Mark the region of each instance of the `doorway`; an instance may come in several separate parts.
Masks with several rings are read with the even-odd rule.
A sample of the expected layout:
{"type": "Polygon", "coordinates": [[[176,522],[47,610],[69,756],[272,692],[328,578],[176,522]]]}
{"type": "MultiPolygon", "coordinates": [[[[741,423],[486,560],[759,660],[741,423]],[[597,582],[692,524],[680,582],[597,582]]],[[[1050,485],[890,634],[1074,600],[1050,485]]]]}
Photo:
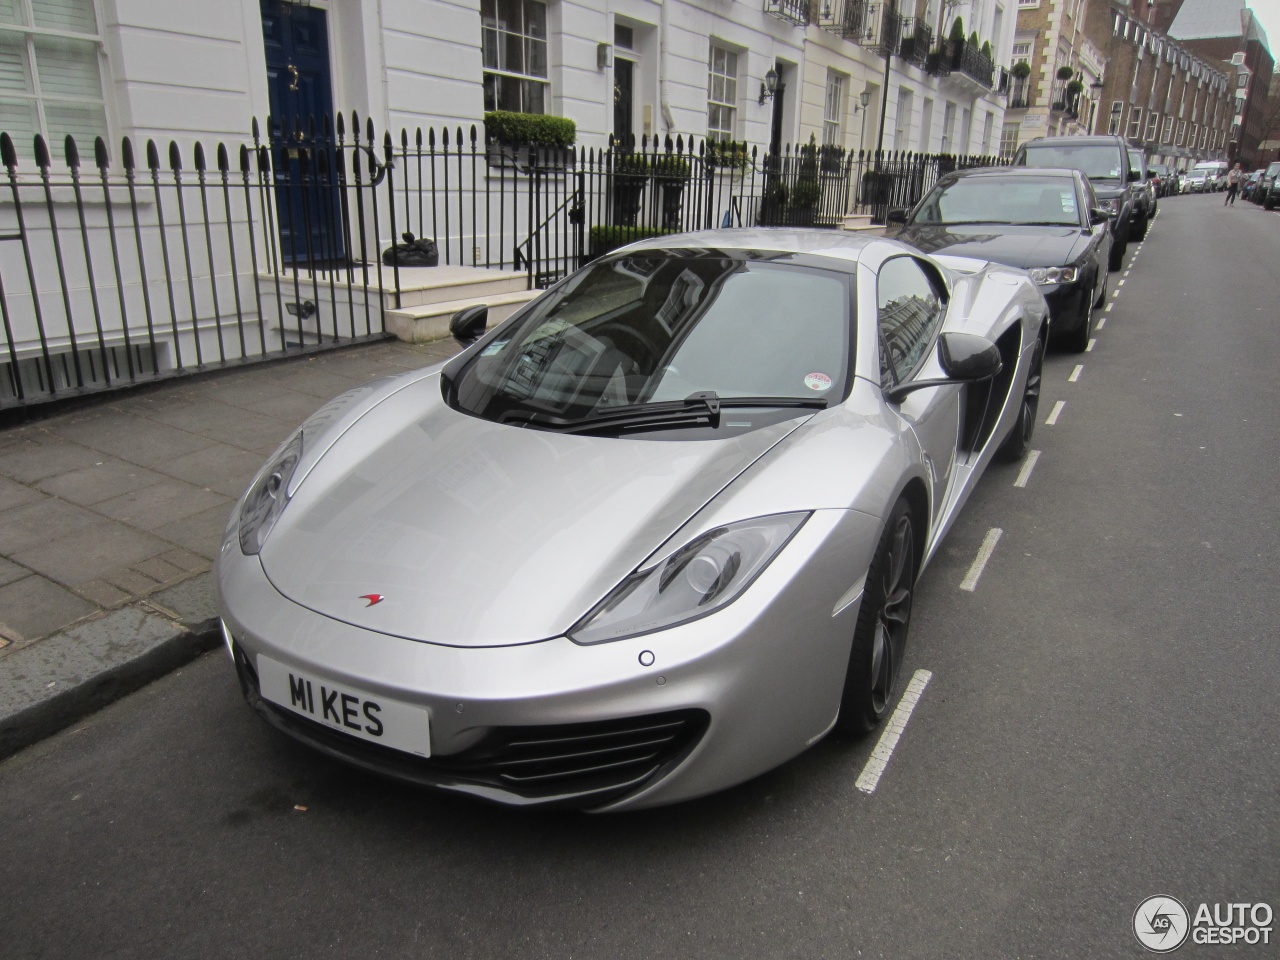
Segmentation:
{"type": "Polygon", "coordinates": [[[326,10],[275,0],[260,0],[268,85],[276,205],[282,257],[288,263],[345,262],[333,141],[324,135],[326,117],[332,130],[333,114],[332,83],[326,10]]]}
{"type": "Polygon", "coordinates": [[[634,141],[634,92],[635,62],[621,57],[614,57],[614,104],[613,133],[615,142],[624,149],[630,149],[634,141]]]}

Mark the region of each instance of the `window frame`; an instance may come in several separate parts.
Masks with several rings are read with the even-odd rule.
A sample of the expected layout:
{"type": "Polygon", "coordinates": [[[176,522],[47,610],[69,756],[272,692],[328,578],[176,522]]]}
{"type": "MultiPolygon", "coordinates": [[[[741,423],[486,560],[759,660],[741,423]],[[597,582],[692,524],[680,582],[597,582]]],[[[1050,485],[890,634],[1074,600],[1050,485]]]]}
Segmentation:
{"type": "Polygon", "coordinates": [[[723,142],[731,142],[737,139],[739,70],[739,52],[713,39],[709,44],[707,84],[707,139],[723,142]],[[716,78],[723,82],[724,98],[719,100],[713,99],[716,78]],[[722,126],[713,126],[713,117],[718,110],[728,123],[722,126]],[[723,54],[723,70],[717,70],[716,54],[723,54]]]}
{"type": "MultiPolygon", "coordinates": [[[[102,125],[101,136],[110,149],[112,123],[107,94],[109,83],[107,56],[102,29],[102,17],[96,0],[85,0],[94,20],[94,33],[36,26],[32,0],[14,0],[15,6],[26,17],[26,24],[0,22],[0,35],[18,36],[25,52],[24,66],[32,88],[30,92],[2,92],[0,97],[6,101],[30,103],[35,109],[36,128],[34,132],[42,136],[53,152],[62,145],[53,141],[46,115],[46,103],[95,106],[101,109],[102,125]],[[36,50],[38,38],[73,41],[93,45],[93,65],[96,71],[99,92],[96,97],[45,92],[42,88],[36,50]]],[[[77,145],[82,151],[93,146],[78,141],[77,145]]]]}
{"type": "Polygon", "coordinates": [[[826,83],[824,99],[823,134],[822,143],[829,146],[842,146],[844,133],[843,124],[845,105],[845,85],[849,77],[828,67],[826,75],[826,83]],[[834,104],[833,101],[833,81],[834,83],[834,104]]]}
{"type": "Polygon", "coordinates": [[[480,11],[481,26],[482,90],[486,110],[506,110],[495,96],[492,107],[489,103],[489,77],[507,77],[520,81],[521,97],[521,109],[512,112],[548,114],[551,95],[550,72],[550,13],[548,0],[520,0],[521,21],[515,30],[502,26],[497,17],[499,0],[481,0],[480,11]],[[543,48],[543,63],[547,74],[540,75],[488,64],[489,34],[495,37],[495,55],[501,45],[503,37],[519,37],[522,57],[521,67],[526,71],[529,67],[529,43],[540,43],[543,48]],[[543,36],[539,37],[527,32],[527,4],[536,4],[542,8],[543,36]],[[527,110],[528,84],[537,84],[541,87],[543,109],[539,111],[527,110]],[[486,7],[491,4],[495,15],[491,20],[486,15],[486,7]]]}

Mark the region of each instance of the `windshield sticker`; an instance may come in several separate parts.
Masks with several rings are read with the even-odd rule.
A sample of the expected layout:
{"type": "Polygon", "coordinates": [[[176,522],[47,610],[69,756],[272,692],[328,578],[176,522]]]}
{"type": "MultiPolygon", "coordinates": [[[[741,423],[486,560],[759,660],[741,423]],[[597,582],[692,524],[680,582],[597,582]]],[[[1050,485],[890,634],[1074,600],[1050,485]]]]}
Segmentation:
{"type": "Polygon", "coordinates": [[[490,344],[481,352],[480,356],[485,357],[496,355],[506,346],[508,340],[498,340],[490,344]]]}
{"type": "Polygon", "coordinates": [[[814,372],[806,375],[804,379],[805,386],[812,390],[821,392],[830,389],[832,385],[832,380],[830,376],[820,372],[814,372]]]}

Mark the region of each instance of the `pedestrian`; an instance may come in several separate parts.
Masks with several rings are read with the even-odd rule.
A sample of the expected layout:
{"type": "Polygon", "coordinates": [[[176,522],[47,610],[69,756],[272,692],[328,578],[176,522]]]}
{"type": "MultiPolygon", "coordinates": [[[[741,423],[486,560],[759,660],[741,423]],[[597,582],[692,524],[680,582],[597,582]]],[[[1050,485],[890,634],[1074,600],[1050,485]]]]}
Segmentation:
{"type": "Polygon", "coordinates": [[[1229,204],[1234,205],[1235,200],[1243,173],[1241,163],[1237,162],[1233,168],[1228,172],[1227,182],[1228,188],[1224,206],[1229,204]]]}

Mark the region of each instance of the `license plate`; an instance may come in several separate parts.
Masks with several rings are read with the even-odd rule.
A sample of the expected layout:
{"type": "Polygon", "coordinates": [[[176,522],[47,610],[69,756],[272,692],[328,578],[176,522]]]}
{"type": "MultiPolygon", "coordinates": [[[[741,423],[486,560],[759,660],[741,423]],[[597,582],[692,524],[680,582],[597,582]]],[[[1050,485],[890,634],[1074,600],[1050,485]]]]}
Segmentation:
{"type": "Polygon", "coordinates": [[[337,683],[285,665],[259,654],[257,662],[261,696],[275,704],[349,735],[423,757],[430,757],[429,716],[427,709],[367,693],[344,683],[337,683]]]}

